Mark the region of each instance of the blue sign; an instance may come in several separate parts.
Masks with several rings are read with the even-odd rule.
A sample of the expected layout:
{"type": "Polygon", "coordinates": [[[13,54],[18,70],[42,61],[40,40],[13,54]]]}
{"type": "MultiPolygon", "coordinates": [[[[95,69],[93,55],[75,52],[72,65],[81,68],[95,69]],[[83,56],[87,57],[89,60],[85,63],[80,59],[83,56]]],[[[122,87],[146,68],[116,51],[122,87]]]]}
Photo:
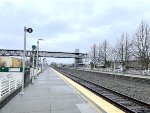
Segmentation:
{"type": "Polygon", "coordinates": [[[34,45],[32,45],[32,49],[35,50],[36,48],[36,46],[34,45]]]}

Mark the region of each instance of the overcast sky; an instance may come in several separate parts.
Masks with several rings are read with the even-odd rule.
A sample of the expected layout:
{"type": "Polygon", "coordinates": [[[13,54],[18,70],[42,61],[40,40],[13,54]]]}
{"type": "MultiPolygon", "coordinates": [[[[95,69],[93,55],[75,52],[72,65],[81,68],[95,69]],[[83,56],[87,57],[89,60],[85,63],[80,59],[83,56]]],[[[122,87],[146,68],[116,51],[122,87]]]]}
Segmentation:
{"type": "Polygon", "coordinates": [[[134,32],[140,24],[142,20],[150,23],[150,0],[0,0],[0,49],[23,49],[23,37],[24,33],[23,30],[24,26],[33,28],[33,33],[27,35],[27,49],[31,51],[31,46],[36,44],[38,37],[45,40],[40,42],[40,50],[55,51],[74,52],[76,48],[80,48],[80,52],[89,52],[91,45],[101,43],[106,38],[110,44],[113,45],[123,32],[127,32],[130,34],[134,32]]]}

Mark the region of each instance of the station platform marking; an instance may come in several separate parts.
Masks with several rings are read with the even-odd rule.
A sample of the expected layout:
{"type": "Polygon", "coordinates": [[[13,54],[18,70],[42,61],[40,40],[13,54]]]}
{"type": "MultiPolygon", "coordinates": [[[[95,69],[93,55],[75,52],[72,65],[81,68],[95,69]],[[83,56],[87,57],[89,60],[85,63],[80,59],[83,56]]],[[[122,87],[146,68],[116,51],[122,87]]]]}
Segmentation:
{"type": "Polygon", "coordinates": [[[93,101],[96,105],[103,109],[106,113],[126,113],[115,106],[103,99],[98,96],[82,86],[72,80],[68,78],[62,74],[53,69],[52,69],[56,74],[57,72],[57,75],[61,77],[65,82],[69,83],[72,87],[76,89],[76,90],[79,95],[80,96],[86,100],[89,104],[93,106],[98,113],[103,113],[101,110],[92,103],[93,101]],[[92,101],[91,103],[88,99],[89,99],[92,101]],[[85,96],[88,98],[83,97],[85,96]]]}

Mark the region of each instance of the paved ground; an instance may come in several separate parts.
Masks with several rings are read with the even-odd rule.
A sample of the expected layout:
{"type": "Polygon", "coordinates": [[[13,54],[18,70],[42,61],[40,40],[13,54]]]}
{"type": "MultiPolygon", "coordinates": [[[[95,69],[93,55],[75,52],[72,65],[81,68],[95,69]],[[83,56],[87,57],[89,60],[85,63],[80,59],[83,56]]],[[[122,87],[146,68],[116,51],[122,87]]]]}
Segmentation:
{"type": "MultiPolygon", "coordinates": [[[[17,95],[1,109],[0,108],[0,113],[98,113],[91,105],[77,94],[77,92],[60,77],[50,69],[47,69],[47,70],[39,75],[38,79],[34,81],[34,84],[30,85],[26,88],[25,87],[24,95],[20,95],[20,94],[17,95]]],[[[102,110],[101,111],[100,113],[107,113],[102,110]]]]}

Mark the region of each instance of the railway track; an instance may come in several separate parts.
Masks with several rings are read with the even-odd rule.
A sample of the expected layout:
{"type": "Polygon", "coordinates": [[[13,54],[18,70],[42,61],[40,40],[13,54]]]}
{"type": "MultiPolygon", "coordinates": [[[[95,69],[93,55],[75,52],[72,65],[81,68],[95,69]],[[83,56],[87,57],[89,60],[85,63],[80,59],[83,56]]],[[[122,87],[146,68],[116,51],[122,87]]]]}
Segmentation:
{"type": "Polygon", "coordinates": [[[127,113],[150,113],[150,105],[146,103],[140,101],[127,96],[117,92],[104,87],[96,84],[90,81],[91,80],[86,80],[82,78],[78,77],[74,74],[67,71],[65,71],[61,69],[61,70],[57,68],[55,68],[56,70],[64,75],[78,83],[87,88],[99,96],[105,99],[111,103],[115,105],[126,112],[127,113]]]}

